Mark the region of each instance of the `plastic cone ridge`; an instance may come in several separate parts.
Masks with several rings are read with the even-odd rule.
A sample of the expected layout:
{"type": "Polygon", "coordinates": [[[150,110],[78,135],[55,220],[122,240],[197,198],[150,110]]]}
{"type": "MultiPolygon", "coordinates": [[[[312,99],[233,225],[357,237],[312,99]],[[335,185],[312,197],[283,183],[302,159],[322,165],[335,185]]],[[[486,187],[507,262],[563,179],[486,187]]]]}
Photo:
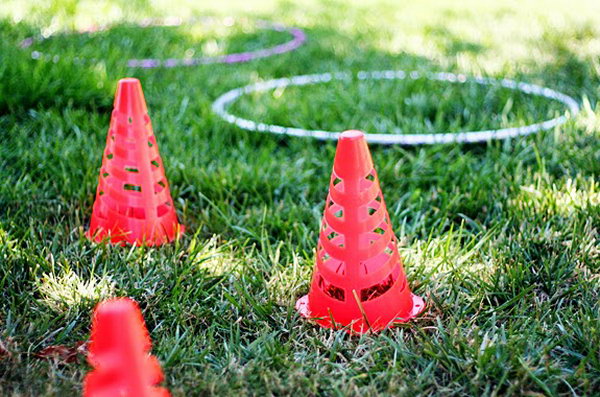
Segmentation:
{"type": "Polygon", "coordinates": [[[147,109],[140,82],[133,78],[127,78],[119,81],[104,153],[90,226],[87,237],[98,243],[108,238],[111,243],[147,245],[158,245],[172,241],[181,235],[183,228],[178,222],[169,187],[147,109]]]}
{"type": "Polygon", "coordinates": [[[150,355],[151,343],[140,309],[135,302],[127,298],[103,301],[94,311],[91,338],[88,350],[88,362],[95,368],[85,377],[83,397],[121,396],[126,397],[167,397],[171,394],[164,388],[155,386],[165,379],[157,359],[150,355]]]}
{"type": "Polygon", "coordinates": [[[423,299],[412,294],[406,278],[389,217],[368,147],[363,133],[359,131],[348,131],[341,134],[338,141],[334,164],[317,247],[314,271],[309,294],[298,300],[296,307],[302,316],[316,320],[319,325],[330,328],[344,328],[351,333],[361,333],[381,330],[396,323],[408,321],[424,309],[423,299]]]}

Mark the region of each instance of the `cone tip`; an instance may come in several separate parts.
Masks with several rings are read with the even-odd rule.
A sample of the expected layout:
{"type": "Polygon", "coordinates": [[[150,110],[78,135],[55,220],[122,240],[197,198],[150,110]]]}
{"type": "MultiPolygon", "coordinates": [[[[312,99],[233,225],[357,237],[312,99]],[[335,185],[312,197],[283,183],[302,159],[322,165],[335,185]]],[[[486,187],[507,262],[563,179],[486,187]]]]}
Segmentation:
{"type": "Polygon", "coordinates": [[[356,130],[349,130],[342,132],[340,135],[340,139],[345,140],[359,140],[363,138],[364,138],[364,134],[362,131],[356,130]]]}
{"type": "Polygon", "coordinates": [[[126,77],[128,78],[123,78],[118,81],[118,85],[122,87],[127,86],[132,86],[139,85],[140,83],[139,79],[130,77],[126,77]]]}
{"type": "Polygon", "coordinates": [[[341,133],[339,138],[334,161],[334,171],[341,177],[353,177],[357,176],[362,177],[371,172],[373,165],[367,143],[363,132],[356,130],[350,130],[341,133]]]}
{"type": "Polygon", "coordinates": [[[147,112],[147,109],[141,83],[137,78],[123,78],[118,81],[117,91],[115,96],[114,107],[117,110],[128,115],[134,115],[147,112]]]}
{"type": "Polygon", "coordinates": [[[103,301],[99,303],[96,309],[97,313],[100,311],[104,313],[108,312],[117,313],[124,313],[128,312],[137,307],[137,304],[132,299],[128,298],[111,298],[103,301]]]}

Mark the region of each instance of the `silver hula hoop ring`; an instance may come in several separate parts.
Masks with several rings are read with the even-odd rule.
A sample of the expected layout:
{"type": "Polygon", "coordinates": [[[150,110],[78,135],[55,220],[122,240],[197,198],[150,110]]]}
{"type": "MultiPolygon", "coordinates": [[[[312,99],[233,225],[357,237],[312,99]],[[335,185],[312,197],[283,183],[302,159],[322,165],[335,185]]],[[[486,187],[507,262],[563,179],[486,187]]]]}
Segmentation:
{"type": "MultiPolygon", "coordinates": [[[[161,59],[157,58],[131,59],[127,60],[127,67],[149,69],[162,67],[167,68],[182,66],[192,66],[210,64],[232,64],[248,62],[253,60],[271,57],[293,51],[303,45],[307,37],[303,30],[296,28],[262,20],[257,20],[256,25],[257,29],[285,32],[291,35],[291,39],[285,43],[262,49],[216,56],[204,56],[192,58],[175,58],[161,59]]],[[[194,18],[185,20],[177,17],[169,17],[158,19],[146,19],[137,24],[138,28],[155,27],[174,27],[186,24],[207,23],[214,23],[217,19],[213,17],[194,18]]],[[[49,39],[52,35],[37,37],[28,37],[19,44],[22,49],[30,49],[34,43],[49,39]]],[[[106,31],[117,25],[103,25],[90,27],[74,32],[78,34],[101,32],[106,31]]],[[[33,59],[48,59],[59,60],[58,55],[46,54],[35,50],[30,53],[33,59]]],[[[76,58],[77,62],[84,60],[76,58]]]]}
{"type": "MultiPolygon", "coordinates": [[[[366,138],[369,143],[411,145],[453,143],[476,143],[527,135],[554,128],[565,123],[569,117],[574,117],[579,111],[579,105],[575,99],[567,95],[549,88],[508,79],[496,79],[484,77],[472,77],[461,74],[393,70],[384,71],[360,71],[355,74],[357,80],[385,80],[426,79],[459,84],[469,82],[482,85],[497,86],[557,101],[565,106],[569,113],[552,119],[524,126],[478,131],[468,131],[451,133],[406,134],[366,133],[366,138]]],[[[336,140],[341,132],[312,130],[261,123],[235,116],[227,111],[228,107],[242,96],[250,93],[267,91],[290,86],[305,86],[336,81],[350,81],[354,75],[349,72],[342,72],[292,76],[270,80],[233,89],[218,97],[212,106],[213,111],[225,121],[245,130],[300,137],[310,137],[322,140],[336,140]]]]}

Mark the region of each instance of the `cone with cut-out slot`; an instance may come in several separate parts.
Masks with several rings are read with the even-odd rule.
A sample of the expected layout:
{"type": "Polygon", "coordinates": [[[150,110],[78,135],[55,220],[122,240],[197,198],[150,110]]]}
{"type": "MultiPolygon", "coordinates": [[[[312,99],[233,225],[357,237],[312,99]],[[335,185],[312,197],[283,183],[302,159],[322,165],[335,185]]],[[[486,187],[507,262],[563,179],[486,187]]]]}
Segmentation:
{"type": "Polygon", "coordinates": [[[140,81],[133,78],[126,78],[119,81],[102,163],[90,227],[86,236],[97,243],[107,239],[114,244],[160,245],[172,241],[181,235],[183,228],[178,222],[169,187],[147,109],[140,81]]]}
{"type": "Polygon", "coordinates": [[[100,303],[95,310],[93,317],[92,329],[88,351],[88,361],[94,369],[88,373],[84,380],[83,391],[83,397],[111,397],[115,396],[132,397],[170,397],[168,390],[157,385],[165,379],[158,360],[149,353],[151,346],[151,341],[138,305],[132,300],[128,298],[120,298],[105,301],[100,303]]]}
{"type": "Polygon", "coordinates": [[[366,141],[363,133],[359,131],[345,131],[339,138],[316,254],[316,261],[309,294],[299,299],[295,307],[303,317],[312,319],[325,328],[342,328],[351,333],[362,333],[381,330],[396,323],[405,322],[419,314],[425,307],[423,299],[411,293],[396,245],[396,240],[366,141]]]}

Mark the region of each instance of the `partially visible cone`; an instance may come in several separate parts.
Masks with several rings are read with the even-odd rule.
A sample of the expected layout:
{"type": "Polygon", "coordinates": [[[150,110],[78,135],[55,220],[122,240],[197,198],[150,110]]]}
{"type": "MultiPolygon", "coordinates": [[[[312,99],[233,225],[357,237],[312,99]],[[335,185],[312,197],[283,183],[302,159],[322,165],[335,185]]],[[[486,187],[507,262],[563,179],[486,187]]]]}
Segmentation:
{"type": "Polygon", "coordinates": [[[396,245],[396,240],[366,141],[363,133],[359,131],[345,131],[339,138],[316,254],[316,262],[309,294],[299,299],[295,306],[302,316],[315,320],[319,325],[329,328],[344,328],[351,333],[362,333],[381,330],[396,323],[405,322],[419,314],[425,307],[423,299],[411,293],[396,245]]]}
{"type": "Polygon", "coordinates": [[[104,301],[97,306],[94,313],[90,343],[88,349],[88,362],[95,368],[85,376],[83,391],[83,397],[170,397],[167,389],[156,386],[165,379],[159,363],[154,356],[150,355],[151,343],[141,312],[138,306],[132,299],[125,298],[104,301]]]}
{"type": "Polygon", "coordinates": [[[160,245],[171,241],[180,236],[184,229],[178,222],[155,136],[152,128],[140,82],[133,78],[126,78],[119,81],[110,124],[89,231],[86,235],[96,243],[108,238],[111,243],[147,245],[160,245]]]}

